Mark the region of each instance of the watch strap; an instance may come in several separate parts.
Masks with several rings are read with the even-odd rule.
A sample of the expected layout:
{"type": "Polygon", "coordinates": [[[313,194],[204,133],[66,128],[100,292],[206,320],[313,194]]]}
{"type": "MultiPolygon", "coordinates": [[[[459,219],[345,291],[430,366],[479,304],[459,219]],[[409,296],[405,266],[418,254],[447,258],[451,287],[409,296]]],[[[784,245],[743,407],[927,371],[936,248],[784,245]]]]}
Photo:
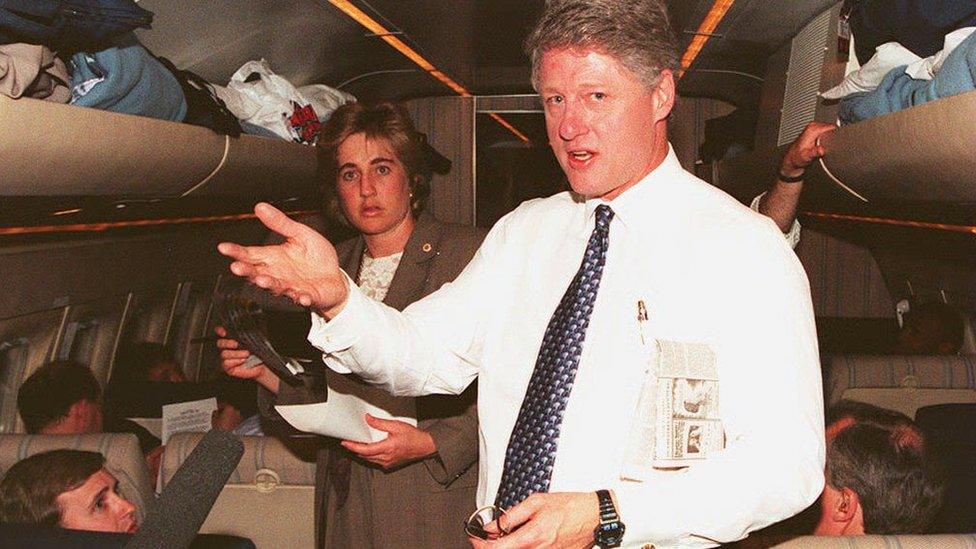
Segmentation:
{"type": "Polygon", "coordinates": [[[805,173],[801,172],[798,176],[789,176],[785,175],[781,170],[778,174],[778,180],[785,183],[798,183],[804,180],[805,176],[805,173]]]}
{"type": "Polygon", "coordinates": [[[599,503],[600,513],[600,519],[601,523],[613,522],[618,520],[619,516],[617,512],[611,496],[608,490],[604,489],[596,491],[599,503]]]}

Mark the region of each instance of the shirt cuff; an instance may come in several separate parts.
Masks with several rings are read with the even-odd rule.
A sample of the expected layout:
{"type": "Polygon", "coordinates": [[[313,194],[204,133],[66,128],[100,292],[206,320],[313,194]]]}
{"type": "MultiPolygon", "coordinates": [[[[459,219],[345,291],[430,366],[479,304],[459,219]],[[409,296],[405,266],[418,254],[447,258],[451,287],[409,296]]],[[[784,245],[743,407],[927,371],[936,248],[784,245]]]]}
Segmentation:
{"type": "MultiPolygon", "coordinates": [[[[794,219],[789,231],[783,234],[784,236],[791,247],[795,249],[799,243],[801,230],[801,226],[798,220],[794,219]]],[[[764,192],[754,198],[750,205],[750,208],[758,213],[761,213],[759,209],[760,203],[766,193],[764,192]]]]}
{"type": "Polygon", "coordinates": [[[351,371],[336,360],[330,360],[334,354],[344,351],[356,344],[362,331],[357,328],[357,320],[361,321],[365,297],[357,285],[343,272],[348,282],[349,293],[346,304],[343,308],[330,322],[315,312],[311,312],[311,325],[307,338],[310,344],[323,352],[323,360],[335,371],[341,373],[350,373],[351,371]]]}

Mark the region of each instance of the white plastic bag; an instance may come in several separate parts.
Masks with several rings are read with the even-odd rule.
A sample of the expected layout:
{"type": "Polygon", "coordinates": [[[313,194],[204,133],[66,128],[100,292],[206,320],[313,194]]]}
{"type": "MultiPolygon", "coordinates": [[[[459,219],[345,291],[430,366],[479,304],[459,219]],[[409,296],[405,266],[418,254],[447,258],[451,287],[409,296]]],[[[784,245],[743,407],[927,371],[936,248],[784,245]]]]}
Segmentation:
{"type": "Polygon", "coordinates": [[[262,127],[285,139],[313,145],[317,138],[319,123],[325,121],[339,106],[356,100],[352,95],[321,84],[310,85],[297,88],[284,78],[272,71],[268,62],[263,59],[259,61],[249,61],[236,71],[225,89],[216,90],[232,112],[242,121],[262,127]]]}

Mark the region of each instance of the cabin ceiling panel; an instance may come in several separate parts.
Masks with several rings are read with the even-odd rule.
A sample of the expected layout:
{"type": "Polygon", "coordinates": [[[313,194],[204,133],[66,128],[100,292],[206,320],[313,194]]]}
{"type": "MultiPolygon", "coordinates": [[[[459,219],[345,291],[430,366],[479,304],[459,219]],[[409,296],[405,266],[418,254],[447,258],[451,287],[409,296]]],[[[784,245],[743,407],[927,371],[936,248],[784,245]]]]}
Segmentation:
{"type": "Polygon", "coordinates": [[[367,30],[325,1],[305,0],[212,0],[186,3],[169,0],[142,0],[141,5],[156,13],[152,30],[139,31],[140,40],[156,54],[169,58],[177,67],[195,72],[214,83],[224,85],[242,64],[250,60],[267,59],[273,69],[297,86],[315,83],[323,83],[333,86],[367,71],[400,68],[413,68],[412,64],[378,38],[369,36],[367,30]]]}
{"type": "MultiPolygon", "coordinates": [[[[215,83],[224,84],[238,67],[249,59],[267,58],[275,70],[296,84],[323,83],[334,86],[359,77],[345,89],[368,98],[392,97],[401,98],[453,94],[448,88],[430,78],[398,72],[417,68],[412,63],[325,0],[214,0],[188,3],[169,0],[142,0],[141,5],[157,13],[153,30],[140,32],[140,38],[156,53],[170,58],[178,66],[196,72],[215,83]]],[[[477,94],[524,93],[530,90],[528,60],[522,52],[523,40],[544,6],[544,0],[352,0],[353,4],[393,32],[450,77],[477,94]]],[[[837,0],[798,0],[787,3],[770,0],[737,0],[692,68],[744,72],[761,78],[767,57],[813,18],[837,0]]],[[[751,84],[734,83],[730,75],[689,73],[679,88],[684,95],[717,97],[738,102],[755,100],[751,84]]],[[[714,1],[710,0],[669,0],[669,10],[682,47],[687,45],[714,1]]]]}

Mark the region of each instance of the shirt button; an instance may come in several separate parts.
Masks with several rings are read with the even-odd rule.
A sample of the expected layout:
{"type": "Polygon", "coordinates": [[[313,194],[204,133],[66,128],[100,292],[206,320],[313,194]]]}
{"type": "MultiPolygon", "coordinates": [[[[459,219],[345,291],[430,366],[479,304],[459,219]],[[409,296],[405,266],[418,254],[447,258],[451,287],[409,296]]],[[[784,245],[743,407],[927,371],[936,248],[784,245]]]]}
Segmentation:
{"type": "Polygon", "coordinates": [[[655,549],[655,546],[652,544],[644,544],[641,549],[655,549]]]}

